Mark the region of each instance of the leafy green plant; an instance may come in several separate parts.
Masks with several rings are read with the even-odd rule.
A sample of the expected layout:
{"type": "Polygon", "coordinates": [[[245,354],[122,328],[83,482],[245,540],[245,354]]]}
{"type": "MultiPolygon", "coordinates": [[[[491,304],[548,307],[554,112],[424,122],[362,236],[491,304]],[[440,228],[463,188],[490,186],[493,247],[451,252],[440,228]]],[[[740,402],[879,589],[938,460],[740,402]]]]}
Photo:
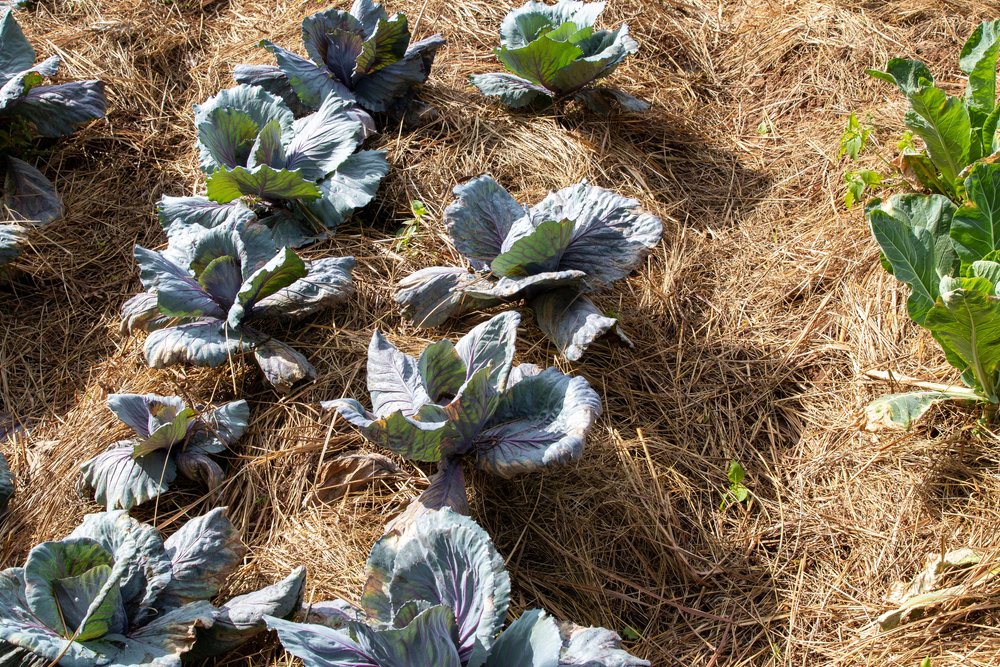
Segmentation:
{"type": "Polygon", "coordinates": [[[261,86],[284,99],[294,108],[315,109],[332,93],[344,100],[354,102],[370,112],[384,112],[404,107],[412,100],[416,87],[427,79],[437,50],[446,43],[439,34],[412,43],[406,15],[399,13],[389,16],[382,6],[369,0],[355,0],[349,12],[331,9],[308,16],[302,21],[302,39],[308,58],[304,58],[265,40],[260,43],[275,56],[277,66],[237,65],[234,76],[238,82],[261,86]]]}
{"type": "Polygon", "coordinates": [[[965,43],[960,54],[959,66],[969,79],[964,96],[949,96],[943,88],[936,86],[930,70],[920,61],[895,58],[888,61],[885,71],[867,70],[870,75],[893,84],[906,96],[910,106],[903,119],[908,129],[925,143],[923,151],[908,145],[898,160],[903,174],[931,192],[947,196],[958,204],[965,198],[964,183],[969,166],[1000,151],[1000,139],[997,135],[997,124],[1000,112],[996,97],[996,72],[1000,42],[1000,20],[981,23],[965,43]]]}
{"type": "Polygon", "coordinates": [[[890,395],[877,400],[868,407],[869,419],[875,424],[907,427],[936,403],[951,400],[984,402],[995,406],[1000,398],[1000,206],[1000,164],[982,161],[972,167],[962,186],[969,199],[958,208],[944,195],[896,194],[884,202],[876,199],[867,206],[866,213],[874,235],[882,249],[885,267],[911,289],[906,308],[911,318],[929,331],[941,346],[948,361],[959,370],[965,387],[950,387],[942,391],[928,390],[890,395]]]}
{"type": "Polygon", "coordinates": [[[857,160],[867,144],[873,129],[868,119],[863,127],[853,111],[849,116],[847,128],[841,138],[840,143],[840,149],[838,157],[848,156],[851,160],[857,160]]]}
{"type": "Polygon", "coordinates": [[[859,169],[845,172],[845,180],[847,187],[845,195],[845,208],[852,208],[856,202],[861,200],[865,192],[869,188],[873,188],[882,184],[882,177],[880,173],[876,171],[868,169],[859,169]]]}
{"type": "Polygon", "coordinates": [[[600,398],[583,377],[569,377],[554,368],[543,370],[531,364],[513,365],[519,314],[506,311],[475,327],[455,344],[445,339],[426,348],[417,359],[401,353],[376,330],[368,351],[368,388],[371,395],[373,414],[353,398],[324,402],[324,408],[337,410],[347,421],[359,428],[366,438],[409,460],[439,463],[439,470],[418,502],[431,509],[447,505],[467,511],[462,460],[505,478],[580,458],[588,431],[601,410],[600,398]]]}
{"type": "Polygon", "coordinates": [[[277,244],[296,248],[329,235],[358,208],[369,204],[388,169],[384,151],[356,151],[372,129],[370,116],[333,94],[327,95],[316,112],[298,119],[281,99],[256,86],[241,85],[221,92],[195,108],[201,168],[207,175],[207,197],[163,197],[159,207],[161,224],[165,227],[196,225],[210,227],[224,219],[239,200],[250,206],[266,226],[270,227],[277,244]]]}
{"type": "Polygon", "coordinates": [[[726,491],[723,495],[720,510],[724,509],[728,504],[735,503],[741,503],[747,500],[750,494],[749,490],[743,483],[746,475],[744,469],[739,462],[735,460],[731,460],[728,465],[727,472],[727,477],[729,485],[726,491]]]}
{"type": "Polygon", "coordinates": [[[62,215],[62,205],[52,183],[36,167],[13,155],[24,152],[30,147],[33,134],[48,138],[55,138],[72,134],[81,124],[105,116],[106,106],[103,83],[95,79],[43,86],[44,79],[55,74],[61,62],[59,56],[51,56],[35,66],[36,54],[16,21],[11,7],[0,7],[0,187],[6,219],[13,222],[0,224],[0,266],[14,259],[26,237],[27,227],[46,225],[62,215]]]}
{"type": "Polygon", "coordinates": [[[392,531],[375,543],[367,563],[367,580],[362,593],[360,609],[342,600],[312,606],[304,624],[267,616],[268,627],[277,631],[284,648],[308,667],[366,666],[371,667],[408,667],[412,665],[433,665],[437,667],[493,667],[583,665],[590,667],[637,667],[651,664],[620,649],[620,636],[605,628],[588,628],[557,621],[540,609],[529,610],[504,629],[509,604],[510,584],[504,561],[483,529],[468,517],[443,509],[420,516],[402,532],[392,531]]]}
{"type": "Polygon", "coordinates": [[[234,355],[251,352],[269,382],[279,391],[286,392],[299,381],[315,377],[315,369],[302,354],[257,328],[268,320],[295,320],[342,302],[354,294],[352,272],[354,257],[328,258],[305,261],[286,247],[277,247],[268,228],[257,221],[252,212],[240,205],[231,208],[225,221],[214,227],[168,225],[169,247],[160,253],[137,246],[134,253],[146,291],[128,300],[122,307],[123,329],[150,331],[145,344],[145,358],[150,367],[161,368],[180,363],[215,367],[227,361],[234,355]]]}
{"type": "Polygon", "coordinates": [[[265,629],[263,616],[287,617],[301,604],[305,573],[301,567],[280,583],[232,599],[217,607],[209,601],[218,595],[227,577],[241,565],[246,550],[222,507],[191,520],[164,541],[156,529],[131,518],[124,510],[87,515],[75,530],[62,540],[40,543],[29,552],[25,565],[0,571],[0,657],[6,665],[94,667],[98,665],[180,667],[182,656],[205,657],[226,653],[265,629]]]}
{"type": "Polygon", "coordinates": [[[113,394],[108,397],[108,404],[113,413],[133,430],[137,437],[115,443],[107,450],[82,465],[83,480],[95,493],[95,500],[106,505],[107,509],[128,509],[154,498],[167,491],[179,472],[189,479],[203,483],[212,491],[222,483],[223,470],[209,455],[223,452],[241,437],[249,417],[249,407],[243,399],[199,412],[187,407],[181,398],[175,396],[167,397],[151,394],[113,394]]]}
{"type": "Polygon", "coordinates": [[[425,216],[428,214],[425,205],[420,200],[413,200],[410,204],[411,212],[413,217],[406,221],[403,226],[397,234],[397,239],[394,244],[395,250],[408,250],[411,242],[418,232],[425,216]]]}
{"type": "Polygon", "coordinates": [[[572,99],[599,113],[608,113],[614,105],[630,111],[643,111],[649,108],[649,104],[616,88],[593,86],[594,82],[611,74],[627,56],[638,51],[638,43],[630,37],[626,23],[615,30],[595,30],[593,26],[605,7],[605,2],[581,2],[577,0],[559,0],[554,6],[532,0],[507,14],[500,27],[501,47],[494,52],[509,73],[480,74],[471,76],[471,82],[485,95],[498,98],[505,105],[515,108],[563,102],[572,99]]]}
{"type": "Polygon", "coordinates": [[[534,311],[536,323],[567,359],[578,360],[593,341],[614,330],[625,343],[631,343],[618,329],[616,319],[605,317],[587,296],[630,274],[662,238],[661,220],[641,210],[638,202],[583,182],[552,193],[530,209],[520,204],[493,178],[485,174],[454,189],[458,200],[445,209],[445,224],[456,249],[467,258],[473,271],[458,267],[434,267],[418,271],[400,281],[395,298],[406,318],[419,326],[431,327],[472,308],[526,300],[534,311]]]}

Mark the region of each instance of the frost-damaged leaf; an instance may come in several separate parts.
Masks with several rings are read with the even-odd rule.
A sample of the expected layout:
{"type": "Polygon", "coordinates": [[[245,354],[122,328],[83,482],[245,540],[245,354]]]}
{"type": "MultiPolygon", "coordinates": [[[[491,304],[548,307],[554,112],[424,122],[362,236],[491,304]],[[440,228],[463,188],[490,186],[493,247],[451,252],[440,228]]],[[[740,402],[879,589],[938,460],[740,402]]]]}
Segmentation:
{"type": "Polygon", "coordinates": [[[31,165],[15,157],[7,156],[4,175],[3,192],[4,206],[12,213],[14,218],[39,226],[47,224],[62,216],[63,208],[53,185],[40,171],[31,165]]]}
{"type": "Polygon", "coordinates": [[[303,505],[327,503],[338,500],[349,494],[362,490],[378,482],[398,479],[401,475],[401,470],[390,458],[374,453],[340,455],[325,464],[321,472],[315,489],[308,494],[303,505]]]}
{"type": "Polygon", "coordinates": [[[383,112],[404,106],[413,96],[416,87],[428,78],[436,50],[446,42],[439,34],[411,44],[406,15],[396,14],[390,17],[381,5],[365,1],[354,3],[350,11],[326,10],[307,17],[302,22],[303,43],[309,60],[266,42],[262,43],[275,57],[284,82],[280,82],[272,69],[244,66],[237,67],[238,80],[262,84],[275,92],[293,89],[305,108],[314,110],[330,92],[346,100],[355,101],[368,111],[383,112]]]}
{"type": "Polygon", "coordinates": [[[301,604],[305,582],[305,568],[299,566],[285,579],[262,589],[233,598],[219,607],[215,622],[209,628],[198,631],[198,638],[191,657],[210,657],[227,653],[266,629],[265,616],[284,618],[291,616],[301,604]]]}
{"type": "Polygon", "coordinates": [[[116,638],[112,666],[148,665],[155,667],[175,667],[181,665],[181,656],[187,653],[195,643],[198,629],[209,627],[213,624],[216,610],[208,601],[197,601],[169,611],[151,621],[126,637],[120,639],[116,638]]]}
{"type": "Polygon", "coordinates": [[[0,513],[6,510],[9,501],[15,490],[13,476],[9,468],[6,458],[0,452],[0,513]]]}
{"type": "Polygon", "coordinates": [[[997,566],[983,567],[983,556],[978,550],[965,547],[944,553],[931,553],[926,555],[924,569],[911,582],[898,582],[893,585],[888,596],[888,602],[897,607],[881,615],[875,623],[883,630],[891,630],[903,624],[926,617],[945,606],[956,608],[967,606],[988,595],[988,590],[983,590],[995,580],[1000,571],[997,566]]]}
{"type": "Polygon", "coordinates": [[[875,198],[866,208],[866,214],[873,233],[895,277],[910,287],[911,293],[907,303],[907,309],[913,321],[922,324],[939,295],[941,278],[953,274],[957,266],[958,260],[949,232],[956,208],[944,195],[893,195],[885,203],[875,198]]]}
{"type": "Polygon", "coordinates": [[[172,577],[159,601],[160,608],[165,610],[174,609],[193,601],[210,599],[217,595],[227,577],[240,563],[246,551],[224,508],[216,508],[208,513],[190,520],[164,542],[164,548],[171,561],[172,577]]]}
{"type": "Polygon", "coordinates": [[[468,296],[463,293],[463,287],[473,285],[481,281],[481,277],[464,269],[452,267],[433,267],[417,271],[399,282],[394,299],[399,304],[404,317],[420,327],[435,327],[449,318],[479,305],[484,307],[492,305],[492,301],[483,301],[477,304],[477,299],[468,296]]]}
{"type": "Polygon", "coordinates": [[[431,476],[429,486],[407,506],[405,510],[387,523],[385,529],[386,534],[394,532],[401,535],[407,533],[417,519],[429,513],[446,507],[462,515],[470,515],[470,509],[466,490],[463,464],[452,459],[443,459],[439,465],[438,471],[431,476]]]}
{"type": "Polygon", "coordinates": [[[482,431],[476,450],[476,465],[502,477],[509,477],[578,459],[582,455],[588,431],[601,412],[600,398],[582,377],[571,378],[551,368],[522,379],[508,389],[501,398],[490,422],[497,425],[482,431]]]}
{"type": "Polygon", "coordinates": [[[264,342],[254,347],[255,358],[266,378],[279,393],[287,393],[298,383],[316,378],[317,372],[315,368],[303,355],[284,343],[273,338],[269,338],[264,342]]]}
{"type": "Polygon", "coordinates": [[[622,342],[631,347],[632,343],[620,330],[616,319],[604,316],[591,300],[571,288],[566,288],[546,292],[530,302],[535,315],[536,323],[541,331],[554,342],[564,357],[572,361],[579,360],[593,342],[612,332],[616,334],[622,342]]]}
{"type": "Polygon", "coordinates": [[[887,395],[879,398],[868,404],[865,409],[868,430],[895,429],[907,430],[933,406],[946,401],[974,401],[981,400],[972,390],[963,392],[922,391],[887,395]]]}

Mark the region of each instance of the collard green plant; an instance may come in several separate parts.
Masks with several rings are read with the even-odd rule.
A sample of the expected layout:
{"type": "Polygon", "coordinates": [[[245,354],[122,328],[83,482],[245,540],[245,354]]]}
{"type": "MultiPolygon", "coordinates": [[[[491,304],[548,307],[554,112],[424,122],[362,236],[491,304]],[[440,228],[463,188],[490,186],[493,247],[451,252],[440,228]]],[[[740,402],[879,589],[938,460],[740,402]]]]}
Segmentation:
{"type": "Polygon", "coordinates": [[[349,12],[331,9],[308,16],[302,21],[302,37],[307,59],[265,40],[260,43],[275,56],[277,66],[236,66],[234,77],[239,82],[261,86],[286,100],[293,108],[316,109],[327,96],[334,94],[371,112],[387,112],[405,107],[412,99],[416,86],[427,80],[437,50],[446,43],[440,34],[412,43],[406,15],[399,13],[389,16],[382,6],[369,0],[355,0],[349,12]]]}
{"type": "Polygon", "coordinates": [[[628,339],[618,331],[616,319],[602,314],[586,295],[603,289],[636,269],[662,236],[661,220],[641,210],[638,202],[583,182],[552,193],[531,208],[524,207],[490,176],[484,175],[455,188],[458,199],[445,210],[445,224],[456,249],[467,258],[473,271],[455,267],[436,267],[418,271],[401,281],[395,298],[406,318],[419,326],[432,327],[465,310],[524,299],[533,308],[538,326],[552,340],[567,359],[578,360],[593,341],[613,330],[628,344],[628,339]]]}
{"type": "Polygon", "coordinates": [[[199,412],[187,407],[181,398],[175,396],[167,397],[151,394],[113,394],[108,397],[109,408],[136,433],[136,437],[115,443],[108,449],[82,465],[83,480],[94,492],[96,501],[106,505],[107,509],[128,509],[152,499],[167,491],[179,472],[189,479],[203,483],[212,492],[222,483],[223,470],[209,455],[222,453],[242,436],[249,418],[249,407],[243,399],[199,412]]]}
{"type": "Polygon", "coordinates": [[[238,200],[250,206],[264,224],[271,228],[277,244],[295,248],[329,235],[358,208],[369,204],[388,168],[383,151],[357,150],[372,128],[370,116],[333,94],[326,96],[315,112],[297,120],[284,101],[259,87],[243,85],[222,91],[194,109],[201,168],[207,175],[207,197],[164,197],[160,204],[160,220],[165,227],[181,225],[212,226],[225,217],[238,200]]]}
{"type": "Polygon", "coordinates": [[[223,222],[214,227],[168,225],[169,246],[160,253],[136,246],[135,253],[145,291],[123,304],[123,329],[150,331],[145,344],[145,358],[150,367],[161,368],[180,363],[214,367],[227,362],[234,355],[251,352],[269,382],[279,391],[286,392],[297,382],[315,377],[315,369],[302,354],[258,328],[265,321],[298,319],[344,301],[355,293],[351,274],[355,258],[327,258],[305,261],[288,248],[276,246],[269,229],[255,220],[253,213],[240,205],[232,208],[223,222]]]}
{"type": "Polygon", "coordinates": [[[569,377],[554,368],[543,370],[531,364],[513,365],[519,314],[507,311],[474,328],[455,344],[445,339],[426,348],[417,359],[400,352],[376,330],[368,350],[367,382],[373,404],[372,413],[352,398],[325,402],[323,407],[336,410],[370,440],[409,460],[439,463],[439,470],[417,504],[431,509],[446,506],[467,511],[462,461],[506,478],[577,459],[582,455],[588,430],[601,411],[600,398],[583,377],[569,377]]]}
{"type": "Polygon", "coordinates": [[[650,107],[647,103],[616,88],[595,86],[594,82],[611,74],[626,57],[638,51],[638,43],[630,37],[627,24],[622,24],[617,30],[594,30],[594,24],[605,8],[605,2],[581,2],[577,0],[560,0],[553,5],[532,1],[510,12],[502,22],[500,30],[501,47],[494,52],[509,73],[475,74],[470,80],[485,95],[498,98],[505,105],[515,108],[565,102],[572,99],[599,113],[607,113],[616,105],[630,111],[644,111],[650,107]]]}
{"type": "Polygon", "coordinates": [[[3,207],[7,213],[4,217],[18,224],[0,224],[0,267],[18,255],[18,247],[25,239],[26,227],[46,225],[62,215],[62,206],[52,183],[35,167],[14,155],[26,153],[30,148],[33,134],[50,139],[69,135],[83,123],[105,116],[106,106],[103,83],[95,80],[78,81],[54,85],[43,85],[44,79],[55,74],[61,62],[58,56],[50,57],[35,65],[35,52],[20,28],[10,7],[0,7],[0,164],[3,207]]]}
{"type": "Polygon", "coordinates": [[[995,154],[1000,148],[997,125],[1000,114],[997,98],[996,78],[998,55],[1000,51],[1000,20],[981,23],[966,42],[960,54],[959,66],[969,79],[964,96],[949,96],[943,88],[936,86],[930,70],[920,61],[897,58],[889,60],[885,71],[869,70],[869,74],[893,84],[906,96],[909,106],[904,118],[906,126],[925,143],[923,151],[913,147],[906,148],[900,157],[899,165],[904,175],[934,193],[946,195],[958,204],[965,198],[964,183],[969,167],[979,160],[995,154]]]}
{"type": "Polygon", "coordinates": [[[588,628],[557,621],[540,609],[528,610],[504,630],[511,584],[502,559],[484,530],[470,518],[445,509],[423,515],[401,532],[390,532],[375,544],[367,562],[367,577],[359,610],[343,600],[313,606],[305,624],[269,617],[265,618],[269,628],[276,630],[285,649],[311,667],[409,667],[416,665],[443,667],[553,667],[584,664],[589,667],[637,667],[651,664],[620,649],[620,636],[605,628],[588,628]]]}
{"type": "Polygon", "coordinates": [[[931,390],[890,395],[877,400],[868,407],[868,415],[873,424],[907,427],[936,403],[949,400],[986,402],[995,406],[1000,399],[1000,219],[1000,165],[982,161],[972,167],[961,188],[969,199],[958,208],[944,195],[899,194],[882,201],[876,199],[868,205],[866,212],[873,233],[883,251],[885,267],[911,290],[906,307],[912,320],[930,332],[941,346],[948,361],[959,370],[965,387],[955,387],[942,391],[931,390]]]}
{"type": "Polygon", "coordinates": [[[124,510],[87,515],[80,526],[63,539],[39,544],[30,551],[24,566],[0,571],[0,656],[6,665],[63,665],[71,667],[128,666],[180,667],[182,656],[209,656],[223,654],[264,630],[263,616],[289,617],[301,603],[305,571],[300,567],[282,582],[230,600],[217,607],[212,604],[228,576],[239,567],[246,551],[222,507],[189,521],[164,541],[156,529],[131,518],[124,510]]]}

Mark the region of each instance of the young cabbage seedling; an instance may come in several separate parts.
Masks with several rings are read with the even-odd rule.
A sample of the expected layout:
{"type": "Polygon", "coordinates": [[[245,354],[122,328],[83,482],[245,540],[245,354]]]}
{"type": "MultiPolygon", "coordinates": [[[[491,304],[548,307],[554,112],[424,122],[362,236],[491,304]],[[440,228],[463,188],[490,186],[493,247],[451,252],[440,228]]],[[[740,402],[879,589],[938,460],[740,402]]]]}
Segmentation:
{"type": "Polygon", "coordinates": [[[630,111],[643,111],[649,108],[649,104],[616,88],[595,86],[594,82],[609,75],[630,55],[638,51],[638,43],[630,37],[627,24],[623,24],[616,30],[595,30],[593,26],[605,7],[605,2],[581,2],[577,0],[561,0],[553,5],[532,1],[510,12],[502,22],[500,30],[501,47],[494,52],[509,73],[472,75],[471,82],[485,95],[498,98],[503,104],[513,108],[559,104],[572,99],[599,113],[608,113],[615,105],[630,111]]]}
{"type": "Polygon", "coordinates": [[[554,368],[543,370],[531,364],[513,365],[519,314],[507,311],[476,327],[454,344],[445,339],[426,348],[417,359],[401,353],[376,331],[368,351],[368,384],[373,406],[371,413],[355,399],[342,399],[323,403],[324,408],[336,410],[368,439],[409,460],[439,463],[439,470],[417,502],[415,509],[448,506],[468,513],[464,483],[463,462],[506,478],[577,459],[582,455],[587,433],[601,410],[600,398],[583,377],[569,377],[554,368]]]}
{"type": "Polygon", "coordinates": [[[14,155],[22,154],[30,147],[32,135],[49,138],[66,137],[86,122],[103,117],[107,111],[103,83],[94,79],[53,85],[43,85],[44,79],[55,74],[61,62],[59,56],[52,56],[35,65],[35,52],[20,28],[10,7],[0,8],[0,188],[6,213],[3,217],[14,222],[0,224],[0,267],[14,259],[26,237],[27,227],[46,225],[62,215],[62,206],[52,183],[36,168],[14,155]]]}
{"type": "Polygon", "coordinates": [[[249,418],[249,406],[242,399],[200,412],[186,407],[182,399],[176,396],[166,397],[153,394],[113,394],[108,397],[109,407],[116,416],[133,430],[137,437],[115,443],[107,450],[82,465],[84,483],[95,492],[95,501],[106,505],[107,509],[128,509],[152,499],[167,491],[179,472],[189,479],[203,483],[212,492],[222,483],[223,469],[208,455],[222,453],[242,436],[249,418]]]}
{"type": "Polygon", "coordinates": [[[215,367],[228,361],[233,355],[251,352],[269,382],[279,391],[286,392],[297,382],[315,377],[315,369],[302,354],[257,328],[263,321],[297,319],[341,303],[355,293],[351,273],[355,258],[327,258],[305,261],[286,247],[278,249],[267,227],[259,223],[247,208],[238,206],[231,209],[226,221],[215,227],[187,226],[168,226],[169,248],[159,253],[136,245],[135,256],[140,268],[140,278],[147,291],[128,300],[122,308],[124,330],[146,330],[145,358],[150,367],[161,368],[180,363],[215,367]]]}
{"type": "Polygon", "coordinates": [[[274,54],[278,66],[238,65],[233,76],[239,82],[261,86],[286,100],[293,108],[314,109],[332,93],[371,112],[399,111],[411,103],[417,86],[427,80],[437,50],[446,43],[439,34],[412,43],[406,15],[399,13],[389,16],[382,6],[369,0],[355,0],[349,12],[331,9],[308,16],[302,21],[302,38],[308,59],[265,40],[260,44],[274,54]]]}
{"type": "Polygon", "coordinates": [[[267,627],[276,630],[285,649],[309,667],[365,666],[370,667],[409,667],[418,664],[439,667],[494,667],[580,665],[591,667],[639,667],[651,664],[620,649],[621,638],[611,630],[557,621],[541,609],[528,610],[504,629],[509,604],[510,582],[503,560],[484,530],[470,518],[445,509],[422,515],[402,533],[392,532],[377,541],[368,559],[366,580],[359,609],[342,600],[312,605],[304,623],[266,617],[267,627]]]}
{"type": "Polygon", "coordinates": [[[567,359],[578,360],[593,341],[614,330],[624,342],[631,343],[617,328],[617,319],[604,316],[586,294],[603,290],[638,267],[662,236],[661,220],[641,210],[638,202],[584,182],[555,191],[531,208],[520,205],[492,176],[484,175],[455,188],[458,199],[445,210],[445,226],[457,250],[467,258],[473,271],[458,267],[436,267],[418,271],[402,280],[395,298],[406,318],[419,326],[434,327],[449,317],[474,308],[525,300],[532,307],[538,327],[552,340],[567,359]]]}
{"type": "Polygon", "coordinates": [[[357,209],[369,204],[388,169],[384,151],[357,150],[372,129],[370,116],[333,94],[326,96],[316,112],[297,120],[283,100],[256,86],[241,85],[221,92],[195,108],[201,168],[207,175],[207,197],[163,197],[159,207],[161,224],[166,227],[199,225],[210,228],[225,218],[239,200],[251,207],[265,225],[271,228],[276,244],[295,248],[328,236],[357,209]]]}
{"type": "Polygon", "coordinates": [[[82,524],[62,540],[40,543],[30,551],[24,566],[0,570],[0,656],[5,664],[38,667],[55,664],[90,667],[99,665],[181,667],[182,657],[208,657],[228,652],[265,629],[263,616],[288,617],[300,606],[306,571],[299,567],[282,582],[229,600],[217,608],[212,603],[228,577],[241,565],[246,550],[222,507],[189,521],[165,541],[155,528],[131,518],[124,510],[85,515],[82,524]]]}

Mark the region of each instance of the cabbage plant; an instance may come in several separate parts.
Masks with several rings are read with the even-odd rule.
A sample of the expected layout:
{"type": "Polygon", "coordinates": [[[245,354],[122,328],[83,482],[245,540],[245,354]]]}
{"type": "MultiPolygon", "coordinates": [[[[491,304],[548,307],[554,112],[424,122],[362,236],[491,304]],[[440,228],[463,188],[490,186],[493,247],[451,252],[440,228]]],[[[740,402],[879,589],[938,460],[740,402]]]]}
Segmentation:
{"type": "Polygon", "coordinates": [[[223,470],[209,455],[223,452],[243,435],[249,416],[247,401],[239,400],[199,412],[186,406],[181,397],[150,394],[113,394],[108,397],[108,406],[116,416],[133,430],[137,437],[114,443],[109,449],[86,462],[82,465],[83,480],[94,492],[96,501],[106,505],[107,509],[128,509],[152,499],[167,491],[178,473],[191,480],[203,483],[212,492],[222,483],[223,470]]]}
{"type": "Polygon", "coordinates": [[[965,197],[964,184],[968,168],[978,160],[995,154],[1000,148],[1000,136],[996,133],[1000,110],[998,105],[996,80],[998,56],[1000,52],[1000,19],[981,23],[964,44],[959,60],[960,69],[967,77],[966,91],[963,96],[952,96],[936,84],[930,70],[920,61],[897,58],[889,59],[885,71],[867,70],[870,75],[896,85],[910,103],[903,120],[911,132],[924,141],[923,150],[912,146],[905,148],[898,163],[905,175],[933,193],[944,194],[960,205],[965,197]]]}
{"type": "Polygon", "coordinates": [[[960,373],[965,386],[896,394],[880,398],[867,408],[872,424],[908,427],[934,404],[951,400],[989,403],[992,411],[1000,400],[1000,233],[1000,209],[995,205],[1000,199],[1000,164],[981,161],[972,167],[962,187],[968,199],[958,207],[944,195],[896,194],[883,201],[876,199],[865,210],[873,233],[882,250],[884,267],[911,289],[906,308],[913,321],[928,330],[943,349],[946,358],[960,373]]]}
{"type": "Polygon", "coordinates": [[[605,7],[605,2],[581,2],[577,0],[561,0],[553,5],[531,1],[507,14],[500,27],[501,48],[494,50],[498,59],[509,72],[473,75],[470,80],[485,95],[498,98],[505,105],[515,108],[544,105],[574,100],[599,113],[608,113],[614,105],[630,111],[643,111],[649,108],[649,104],[616,88],[593,85],[595,81],[611,74],[626,57],[638,51],[638,43],[630,37],[627,24],[622,24],[617,30],[595,30],[594,25],[605,7]]]}
{"type": "Polygon", "coordinates": [[[287,247],[278,248],[267,227],[259,223],[245,207],[234,207],[224,222],[215,227],[169,226],[170,243],[165,251],[157,252],[136,246],[134,254],[140,269],[140,278],[146,290],[123,304],[123,329],[150,331],[145,344],[145,358],[150,367],[161,368],[180,363],[211,367],[225,363],[234,355],[251,352],[269,382],[282,392],[289,391],[296,382],[316,377],[315,369],[302,354],[258,328],[269,320],[294,320],[327,308],[354,295],[353,276],[354,257],[327,258],[305,261],[287,247]]]}
{"type": "Polygon", "coordinates": [[[570,377],[554,368],[543,370],[531,364],[513,365],[519,314],[506,311],[472,329],[455,344],[445,339],[427,347],[417,359],[401,353],[376,330],[368,350],[367,381],[373,407],[371,413],[353,398],[324,402],[323,407],[335,410],[363,433],[367,439],[409,460],[439,463],[439,470],[417,504],[430,508],[445,506],[467,511],[462,461],[506,478],[574,460],[582,455],[587,433],[601,410],[600,398],[583,377],[570,377]]]}
{"type": "Polygon", "coordinates": [[[558,622],[541,609],[528,610],[504,629],[510,601],[510,581],[503,560],[484,530],[470,518],[445,509],[421,516],[402,533],[388,533],[375,544],[367,562],[367,577],[359,609],[343,601],[315,605],[304,624],[266,616],[267,627],[276,630],[285,649],[309,667],[409,667],[416,664],[438,667],[555,667],[565,665],[585,665],[589,667],[637,667],[651,664],[620,649],[621,638],[611,630],[558,622]]]}
{"type": "Polygon", "coordinates": [[[384,151],[357,150],[371,130],[371,117],[334,94],[326,95],[316,112],[297,120],[283,100],[257,86],[240,85],[220,92],[195,109],[201,169],[207,174],[207,197],[164,198],[160,205],[161,222],[167,225],[193,225],[210,226],[224,216],[242,198],[271,230],[278,245],[297,247],[327,236],[357,209],[369,204],[388,169],[384,151]]]}
{"type": "Polygon", "coordinates": [[[265,40],[260,43],[275,56],[277,66],[240,65],[235,68],[234,78],[239,82],[261,86],[282,97],[291,105],[299,104],[306,109],[316,109],[331,92],[345,100],[353,101],[370,112],[386,112],[404,107],[411,101],[416,87],[428,78],[436,52],[446,41],[439,35],[411,43],[407,17],[399,12],[389,16],[382,6],[369,0],[355,0],[349,12],[331,9],[308,16],[302,21],[302,39],[308,59],[265,40]]]}
{"type": "Polygon", "coordinates": [[[593,341],[614,329],[627,344],[629,340],[617,329],[617,319],[603,315],[587,296],[630,274],[662,238],[661,220],[641,210],[638,202],[583,182],[552,193],[530,209],[520,204],[491,177],[486,174],[455,188],[458,199],[445,210],[445,224],[455,248],[467,258],[473,271],[455,267],[436,267],[418,271],[402,280],[395,298],[405,317],[419,326],[433,327],[466,310],[525,299],[532,308],[539,328],[552,340],[567,359],[578,360],[593,341]]]}
{"type": "Polygon", "coordinates": [[[0,224],[0,267],[16,257],[24,240],[27,226],[44,226],[62,215],[62,206],[53,185],[37,168],[15,156],[29,149],[32,135],[53,138],[69,135],[83,123],[105,116],[106,106],[103,83],[94,79],[53,85],[43,85],[44,79],[55,74],[61,62],[59,56],[52,56],[37,64],[35,52],[23,33],[10,8],[0,8],[0,164],[3,204],[11,223],[0,224]]]}
{"type": "Polygon", "coordinates": [[[156,529],[131,518],[124,510],[90,514],[64,539],[41,543],[30,550],[25,565],[0,571],[0,664],[38,666],[58,664],[73,667],[144,665],[158,667],[180,667],[182,657],[212,656],[227,652],[265,629],[262,616],[289,617],[301,603],[305,572],[301,567],[280,583],[229,600],[218,606],[212,604],[229,575],[240,566],[246,550],[222,507],[189,521],[164,541],[156,529]]]}
{"type": "Polygon", "coordinates": [[[11,497],[15,490],[13,476],[10,470],[6,459],[2,453],[0,453],[0,513],[5,510],[11,497]]]}

